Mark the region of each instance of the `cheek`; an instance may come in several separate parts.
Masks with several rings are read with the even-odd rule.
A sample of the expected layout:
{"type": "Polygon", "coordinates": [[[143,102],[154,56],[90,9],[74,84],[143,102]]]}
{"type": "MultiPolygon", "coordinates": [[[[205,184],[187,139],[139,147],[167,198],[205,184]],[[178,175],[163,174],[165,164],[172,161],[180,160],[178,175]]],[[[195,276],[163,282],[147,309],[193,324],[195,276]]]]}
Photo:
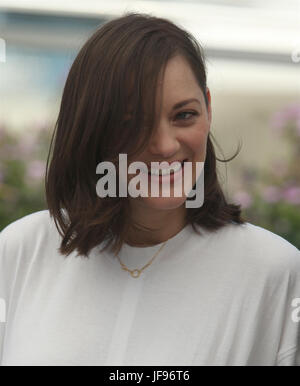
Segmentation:
{"type": "Polygon", "coordinates": [[[199,126],[201,127],[195,127],[190,129],[189,132],[186,132],[184,138],[182,138],[185,144],[194,154],[199,154],[197,155],[204,154],[206,150],[207,137],[209,132],[209,130],[205,128],[207,127],[199,126]]]}

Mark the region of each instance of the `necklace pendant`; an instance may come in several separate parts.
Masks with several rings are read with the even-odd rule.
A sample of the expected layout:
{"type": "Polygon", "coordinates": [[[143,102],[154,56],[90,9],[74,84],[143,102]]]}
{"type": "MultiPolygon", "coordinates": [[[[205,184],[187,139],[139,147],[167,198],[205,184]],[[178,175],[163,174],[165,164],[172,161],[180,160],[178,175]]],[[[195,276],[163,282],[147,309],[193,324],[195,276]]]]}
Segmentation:
{"type": "Polygon", "coordinates": [[[137,269],[130,271],[132,277],[136,278],[140,276],[141,271],[137,269]]]}

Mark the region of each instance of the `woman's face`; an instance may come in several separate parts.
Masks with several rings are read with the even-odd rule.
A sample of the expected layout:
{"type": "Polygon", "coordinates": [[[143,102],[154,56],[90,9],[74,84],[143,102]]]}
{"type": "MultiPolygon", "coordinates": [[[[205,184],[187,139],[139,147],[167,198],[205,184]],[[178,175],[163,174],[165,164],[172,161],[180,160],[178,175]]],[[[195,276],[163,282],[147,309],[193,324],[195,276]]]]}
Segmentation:
{"type": "MultiPolygon", "coordinates": [[[[207,88],[207,96],[209,104],[207,109],[203,93],[187,61],[181,56],[177,56],[169,60],[166,67],[163,79],[159,84],[161,101],[157,96],[157,101],[161,102],[161,110],[157,127],[153,133],[147,148],[132,161],[141,161],[148,165],[150,171],[151,162],[161,162],[166,161],[171,164],[174,161],[188,161],[192,163],[191,187],[196,183],[196,162],[205,162],[207,138],[210,129],[211,117],[210,93],[207,88]],[[174,106],[182,102],[180,107],[174,106]],[[186,103],[182,103],[188,100],[191,100],[186,103]]],[[[160,197],[151,197],[151,176],[149,176],[148,192],[147,197],[139,197],[133,198],[129,196],[132,204],[154,209],[174,209],[183,205],[186,199],[183,186],[184,180],[182,177],[182,190],[183,194],[178,198],[174,193],[175,185],[179,182],[170,180],[170,193],[168,197],[162,197],[161,188],[162,182],[161,176],[156,178],[160,187],[160,197]]],[[[128,182],[138,174],[128,174],[128,182]]],[[[159,111],[159,103],[156,110],[159,111]]]]}

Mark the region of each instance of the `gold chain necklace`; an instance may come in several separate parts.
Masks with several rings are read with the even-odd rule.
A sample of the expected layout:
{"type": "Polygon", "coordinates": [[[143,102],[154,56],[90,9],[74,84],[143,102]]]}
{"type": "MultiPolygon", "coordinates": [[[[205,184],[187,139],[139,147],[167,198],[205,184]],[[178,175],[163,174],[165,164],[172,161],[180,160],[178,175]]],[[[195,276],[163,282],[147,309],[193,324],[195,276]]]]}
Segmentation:
{"type": "Polygon", "coordinates": [[[168,241],[165,241],[161,246],[159,249],[147,264],[142,267],[141,269],[137,269],[131,270],[127,267],[125,265],[120,259],[118,255],[116,255],[121,265],[123,270],[128,271],[131,275],[131,276],[135,278],[139,277],[142,271],[150,265],[158,254],[162,249],[166,243],[168,241]]]}

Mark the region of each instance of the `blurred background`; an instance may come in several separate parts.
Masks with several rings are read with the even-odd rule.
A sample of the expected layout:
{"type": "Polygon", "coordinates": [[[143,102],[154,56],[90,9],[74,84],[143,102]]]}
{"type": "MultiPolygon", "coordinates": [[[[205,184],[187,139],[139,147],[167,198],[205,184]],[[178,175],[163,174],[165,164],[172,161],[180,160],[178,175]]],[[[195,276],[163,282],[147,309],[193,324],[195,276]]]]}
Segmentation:
{"type": "Polygon", "coordinates": [[[211,130],[219,146],[216,150],[219,158],[230,158],[241,143],[241,150],[235,159],[227,163],[218,162],[220,181],[229,200],[242,205],[245,220],[275,232],[300,248],[300,1],[296,0],[162,0],[126,1],[76,0],[52,1],[0,0],[0,231],[11,222],[27,214],[46,208],[44,185],[45,163],[65,81],[71,64],[80,48],[91,34],[102,24],[129,11],[144,12],[167,18],[191,32],[203,46],[207,59],[208,83],[212,97],[213,121],[211,130]]]}

